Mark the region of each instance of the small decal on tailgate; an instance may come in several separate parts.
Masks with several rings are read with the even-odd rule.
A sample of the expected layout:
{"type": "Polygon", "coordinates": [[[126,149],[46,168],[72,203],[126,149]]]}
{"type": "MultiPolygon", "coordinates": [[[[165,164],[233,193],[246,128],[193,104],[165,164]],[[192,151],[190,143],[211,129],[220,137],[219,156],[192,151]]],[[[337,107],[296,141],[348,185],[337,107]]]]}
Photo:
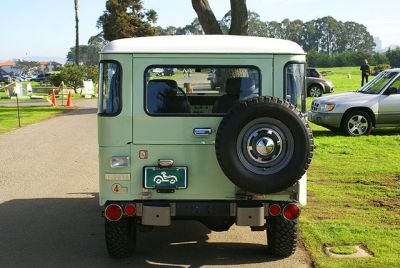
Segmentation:
{"type": "Polygon", "coordinates": [[[115,180],[124,181],[130,181],[130,174],[105,174],[105,180],[110,181],[117,181],[115,180]]]}

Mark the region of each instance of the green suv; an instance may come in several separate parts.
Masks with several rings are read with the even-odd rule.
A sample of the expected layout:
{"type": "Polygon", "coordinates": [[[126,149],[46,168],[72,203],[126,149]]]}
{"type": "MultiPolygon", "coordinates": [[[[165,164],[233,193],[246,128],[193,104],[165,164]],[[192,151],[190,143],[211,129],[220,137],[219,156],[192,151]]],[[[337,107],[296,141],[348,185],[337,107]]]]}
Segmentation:
{"type": "Polygon", "coordinates": [[[112,41],[103,50],[100,57],[100,68],[98,122],[100,202],[105,220],[105,234],[108,253],[113,257],[126,257],[134,254],[136,231],[169,225],[175,220],[199,220],[212,231],[227,231],[232,225],[249,226],[251,231],[266,231],[269,249],[272,254],[285,257],[291,255],[296,249],[298,222],[300,211],[299,204],[306,205],[306,171],[310,164],[313,150],[313,138],[305,116],[305,54],[301,47],[291,41],[256,37],[205,35],[201,36],[171,36],[134,38],[112,41]],[[212,87],[210,83],[210,72],[220,81],[219,87],[212,87]],[[172,75],[164,76],[168,69],[172,75]]]}

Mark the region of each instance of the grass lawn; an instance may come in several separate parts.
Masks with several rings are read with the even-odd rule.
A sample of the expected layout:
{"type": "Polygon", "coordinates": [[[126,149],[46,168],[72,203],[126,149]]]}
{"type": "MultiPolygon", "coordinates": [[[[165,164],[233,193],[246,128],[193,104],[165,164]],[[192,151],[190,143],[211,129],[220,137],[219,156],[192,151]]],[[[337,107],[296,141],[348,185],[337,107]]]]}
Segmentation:
{"type": "MultiPolygon", "coordinates": [[[[36,123],[43,120],[64,112],[66,108],[60,107],[55,108],[51,107],[30,107],[26,106],[24,107],[20,107],[21,126],[29,125],[30,124],[36,123]]],[[[13,129],[18,128],[18,118],[17,109],[14,107],[0,107],[0,134],[7,132],[13,129]]]]}
{"type": "MultiPolygon", "coordinates": [[[[351,91],[355,91],[361,87],[361,72],[358,67],[338,67],[334,68],[317,68],[321,73],[325,73],[324,78],[328,79],[334,83],[334,93],[342,93],[351,91]],[[350,78],[348,78],[348,74],[350,74],[350,78]]],[[[373,79],[373,76],[370,76],[369,79],[373,79]]]]}
{"type": "MultiPolygon", "coordinates": [[[[311,123],[315,139],[316,148],[312,163],[308,173],[308,204],[304,209],[300,220],[301,224],[300,232],[306,246],[313,258],[317,267],[400,267],[400,132],[400,128],[374,130],[370,136],[356,137],[346,137],[311,123]],[[373,254],[373,258],[341,259],[327,257],[323,252],[323,245],[336,246],[357,245],[362,244],[373,254]]],[[[360,87],[361,78],[359,67],[343,67],[339,68],[318,68],[322,72],[327,72],[325,78],[332,81],[335,86],[335,93],[354,91],[360,87]],[[350,73],[352,78],[347,78],[350,73]]],[[[307,101],[309,107],[312,99],[308,97],[307,101]]],[[[340,247],[340,252],[345,248],[340,247]]]]}

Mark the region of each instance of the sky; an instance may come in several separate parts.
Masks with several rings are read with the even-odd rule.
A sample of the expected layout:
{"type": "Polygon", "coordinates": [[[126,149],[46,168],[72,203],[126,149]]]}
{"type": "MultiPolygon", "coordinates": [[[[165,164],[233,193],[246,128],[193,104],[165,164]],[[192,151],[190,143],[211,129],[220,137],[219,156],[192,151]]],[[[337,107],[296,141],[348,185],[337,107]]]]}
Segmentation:
{"type": "MultiPolygon", "coordinates": [[[[69,50],[75,43],[74,0],[0,0],[0,10],[2,25],[0,47],[0,60],[30,57],[47,57],[60,60],[65,58],[69,50]]],[[[291,20],[299,19],[307,21],[326,16],[331,16],[338,20],[345,21],[354,21],[365,25],[370,33],[381,40],[383,47],[400,45],[400,18],[399,14],[400,0],[386,0],[381,3],[374,0],[353,1],[349,0],[324,1],[318,0],[247,0],[247,6],[249,10],[257,12],[263,21],[281,21],[287,18],[291,20]]],[[[148,9],[153,8],[158,14],[157,24],[164,27],[170,25],[183,26],[192,22],[196,15],[191,5],[191,0],[144,0],[144,7],[148,9]]],[[[80,38],[80,44],[86,44],[90,37],[100,32],[96,25],[98,18],[105,9],[105,0],[79,0],[80,38]]],[[[208,0],[217,18],[221,19],[229,9],[229,0],[208,0]]]]}

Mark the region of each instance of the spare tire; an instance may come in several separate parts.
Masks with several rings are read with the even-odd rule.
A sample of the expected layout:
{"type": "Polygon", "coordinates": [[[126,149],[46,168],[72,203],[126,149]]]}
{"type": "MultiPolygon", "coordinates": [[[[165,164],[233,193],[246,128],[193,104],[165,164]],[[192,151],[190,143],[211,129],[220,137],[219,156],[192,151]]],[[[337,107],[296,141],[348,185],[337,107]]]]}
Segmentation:
{"type": "Polygon", "coordinates": [[[293,105],[286,101],[273,97],[257,97],[240,102],[233,106],[220,123],[217,133],[215,146],[218,162],[225,175],[237,186],[244,191],[261,194],[275,193],[283,190],[291,186],[299,180],[308,168],[313,154],[313,139],[311,131],[307,123],[302,119],[301,114],[293,105]]]}

